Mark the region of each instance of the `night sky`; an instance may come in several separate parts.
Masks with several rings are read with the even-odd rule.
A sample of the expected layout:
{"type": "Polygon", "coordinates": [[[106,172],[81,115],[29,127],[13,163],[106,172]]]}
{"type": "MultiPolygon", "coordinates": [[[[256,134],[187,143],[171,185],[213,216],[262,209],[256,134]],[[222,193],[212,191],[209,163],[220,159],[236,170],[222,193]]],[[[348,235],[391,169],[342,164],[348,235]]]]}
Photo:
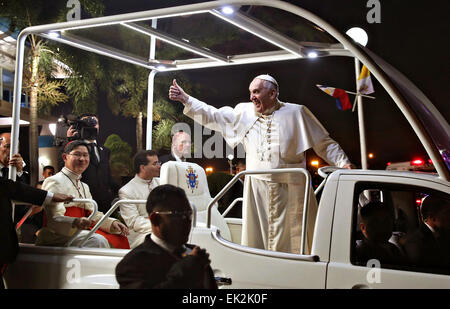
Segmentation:
{"type": "MultiPolygon", "coordinates": [[[[366,19],[366,14],[371,9],[366,7],[367,0],[306,0],[292,2],[318,15],[343,32],[352,27],[357,26],[364,28],[369,36],[368,48],[399,70],[421,89],[448,121],[450,114],[450,108],[448,103],[449,91],[449,64],[448,50],[449,24],[448,19],[449,5],[447,0],[421,1],[409,1],[399,0],[381,1],[381,24],[369,24],[366,19]]],[[[274,76],[280,85],[280,100],[306,105],[324,125],[332,137],[339,142],[354,163],[360,167],[359,141],[357,113],[338,111],[333,99],[316,88],[315,83],[354,91],[354,60],[347,57],[326,57],[328,58],[308,59],[249,65],[245,66],[184,71],[191,82],[207,88],[198,98],[218,107],[228,105],[233,106],[240,102],[249,101],[248,85],[254,76],[264,73],[268,73],[274,76]]],[[[384,169],[388,161],[406,161],[418,157],[426,157],[425,152],[406,120],[373,76],[376,100],[365,99],[365,107],[367,150],[375,154],[375,158],[368,161],[370,168],[384,169]]],[[[109,134],[117,133],[135,148],[135,137],[128,132],[134,132],[134,120],[112,115],[107,109],[99,106],[99,114],[102,125],[101,139],[105,139],[109,134]],[[113,126],[121,120],[122,127],[113,126]]],[[[176,5],[186,4],[200,1],[149,1],[145,4],[138,0],[128,0],[125,5],[123,1],[105,1],[106,9],[105,15],[131,12],[155,8],[159,2],[176,5]]],[[[211,162],[217,169],[226,169],[228,165],[225,159],[217,160],[211,162]]],[[[169,73],[176,77],[176,73],[169,73]]],[[[352,103],[354,97],[350,96],[352,103]]]]}

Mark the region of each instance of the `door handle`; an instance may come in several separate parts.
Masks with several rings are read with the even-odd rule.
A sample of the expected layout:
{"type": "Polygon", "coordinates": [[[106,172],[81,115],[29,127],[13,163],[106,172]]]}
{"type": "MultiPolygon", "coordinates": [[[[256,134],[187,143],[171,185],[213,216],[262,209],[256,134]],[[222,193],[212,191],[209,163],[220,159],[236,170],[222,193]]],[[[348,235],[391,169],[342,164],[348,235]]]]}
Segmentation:
{"type": "Polygon", "coordinates": [[[363,284],[355,284],[357,285],[353,285],[352,288],[353,289],[369,289],[371,288],[367,285],[363,284]]]}
{"type": "Polygon", "coordinates": [[[215,280],[218,286],[223,286],[230,285],[232,284],[232,280],[231,278],[221,277],[215,277],[215,280]]]}

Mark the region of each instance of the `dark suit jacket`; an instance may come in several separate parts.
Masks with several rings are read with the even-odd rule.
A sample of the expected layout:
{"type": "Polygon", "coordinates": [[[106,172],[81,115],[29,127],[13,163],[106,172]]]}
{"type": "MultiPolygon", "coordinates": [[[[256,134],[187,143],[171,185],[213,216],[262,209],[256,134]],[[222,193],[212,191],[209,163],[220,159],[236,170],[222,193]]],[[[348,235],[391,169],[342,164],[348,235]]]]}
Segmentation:
{"type": "MultiPolygon", "coordinates": [[[[171,154],[173,153],[170,153],[165,155],[159,156],[158,155],[158,159],[161,163],[161,164],[165,163],[169,161],[176,161],[176,158],[171,154]]],[[[192,158],[186,158],[186,162],[193,162],[192,158]]]]}
{"type": "Polygon", "coordinates": [[[169,161],[176,161],[175,157],[170,153],[170,154],[163,155],[158,157],[158,159],[161,163],[161,164],[165,163],[169,161]]]}
{"type": "Polygon", "coordinates": [[[430,229],[426,225],[422,223],[417,230],[408,235],[404,247],[405,251],[410,261],[411,266],[430,269],[430,271],[442,273],[450,274],[450,243],[443,237],[436,239],[430,229]]]}
{"type": "Polygon", "coordinates": [[[405,259],[400,249],[393,244],[388,242],[381,244],[375,243],[366,239],[364,236],[363,239],[357,241],[356,250],[356,256],[358,265],[366,266],[368,261],[372,259],[377,259],[381,265],[405,265],[405,259]]]}
{"type": "MultiPolygon", "coordinates": [[[[143,243],[128,253],[119,263],[116,268],[116,278],[120,285],[120,288],[135,289],[146,289],[154,288],[171,289],[184,288],[195,289],[208,287],[213,288],[217,288],[212,269],[208,267],[206,275],[200,264],[196,261],[197,257],[189,256],[183,258],[179,258],[171,254],[159,246],[151,240],[150,234],[148,234],[143,243]]],[[[193,248],[192,244],[186,246],[193,248]]]]}
{"type": "MultiPolygon", "coordinates": [[[[28,211],[29,207],[24,205],[16,204],[14,215],[14,221],[15,223],[19,222],[26,213],[28,211]]],[[[25,225],[28,224],[34,225],[38,227],[42,227],[42,212],[37,214],[30,218],[30,217],[25,221],[25,225]]],[[[25,184],[29,184],[30,182],[29,174],[25,171],[24,170],[22,174],[20,177],[16,175],[16,181],[25,184]]],[[[7,181],[8,177],[9,168],[5,169],[1,178],[7,181]]]]}
{"type": "Polygon", "coordinates": [[[31,187],[20,182],[15,182],[11,180],[0,179],[0,264],[13,262],[16,257],[18,252],[18,241],[17,236],[12,218],[12,214],[11,199],[18,200],[29,203],[40,205],[44,202],[47,194],[47,191],[42,190],[31,187]]]}
{"type": "MultiPolygon", "coordinates": [[[[228,193],[223,198],[227,201],[226,205],[227,207],[237,198],[243,197],[243,190],[244,186],[242,181],[238,180],[232,187],[228,193]]],[[[232,209],[226,216],[227,217],[238,218],[242,218],[242,202],[237,202],[232,209]]],[[[225,210],[224,208],[223,211],[225,210]]]]}
{"type": "Polygon", "coordinates": [[[112,201],[116,195],[117,187],[112,180],[110,170],[110,149],[103,147],[98,147],[100,159],[100,162],[97,160],[94,149],[91,145],[89,148],[90,159],[90,163],[87,169],[82,173],[82,181],[88,185],[93,198],[98,204],[99,211],[105,213],[110,209],[112,201]]]}

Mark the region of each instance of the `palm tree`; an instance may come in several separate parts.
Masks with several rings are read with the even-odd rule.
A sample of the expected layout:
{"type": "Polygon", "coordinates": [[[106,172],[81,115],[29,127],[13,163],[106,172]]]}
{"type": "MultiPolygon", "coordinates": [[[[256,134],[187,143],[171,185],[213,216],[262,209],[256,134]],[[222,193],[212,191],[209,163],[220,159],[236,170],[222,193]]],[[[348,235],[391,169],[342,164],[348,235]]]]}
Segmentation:
{"type": "MultiPolygon", "coordinates": [[[[30,152],[30,163],[31,185],[36,185],[38,177],[38,161],[34,159],[38,157],[38,128],[37,124],[38,110],[42,112],[48,112],[50,106],[67,101],[68,97],[61,90],[61,82],[50,80],[50,74],[52,66],[51,56],[53,52],[48,47],[46,40],[34,34],[28,37],[27,46],[29,47],[25,70],[25,74],[23,89],[28,92],[30,99],[30,124],[29,128],[30,152]]],[[[7,18],[10,22],[10,30],[23,29],[30,26],[55,22],[62,21],[67,10],[66,5],[67,1],[63,0],[45,1],[47,0],[2,0],[0,3],[0,16],[7,18]]],[[[100,0],[81,0],[81,4],[88,12],[94,15],[101,15],[103,6],[100,0]]]]}
{"type": "Polygon", "coordinates": [[[132,158],[133,152],[131,146],[120,138],[117,134],[110,134],[106,140],[104,146],[110,149],[111,153],[110,162],[111,174],[116,180],[116,182],[121,183],[121,177],[133,175],[133,162],[132,158]]]}

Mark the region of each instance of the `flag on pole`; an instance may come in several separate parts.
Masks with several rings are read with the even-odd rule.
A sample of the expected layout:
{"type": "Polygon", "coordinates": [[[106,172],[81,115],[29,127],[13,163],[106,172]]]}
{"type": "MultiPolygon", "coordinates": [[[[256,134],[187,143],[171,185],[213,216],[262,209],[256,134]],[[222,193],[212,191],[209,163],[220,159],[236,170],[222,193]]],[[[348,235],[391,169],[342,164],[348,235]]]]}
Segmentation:
{"type": "Polygon", "coordinates": [[[364,64],[358,78],[358,92],[362,94],[370,94],[374,92],[373,84],[372,83],[371,79],[370,72],[364,64]]]}
{"type": "Polygon", "coordinates": [[[347,93],[345,90],[337,88],[323,86],[321,85],[316,85],[319,89],[323,91],[329,95],[335,98],[336,98],[336,104],[338,108],[339,109],[344,111],[352,108],[352,105],[350,101],[347,93]]]}

